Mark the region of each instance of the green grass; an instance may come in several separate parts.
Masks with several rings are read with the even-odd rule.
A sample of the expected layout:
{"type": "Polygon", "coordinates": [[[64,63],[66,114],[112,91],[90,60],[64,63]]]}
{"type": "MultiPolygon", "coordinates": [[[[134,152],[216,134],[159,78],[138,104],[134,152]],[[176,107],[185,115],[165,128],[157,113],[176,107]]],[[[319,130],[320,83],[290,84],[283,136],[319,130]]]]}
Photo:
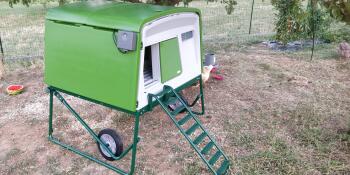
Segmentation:
{"type": "Polygon", "coordinates": [[[28,174],[31,172],[35,171],[36,169],[35,165],[37,164],[37,160],[35,159],[28,159],[24,158],[20,160],[14,158],[22,154],[25,154],[25,152],[18,149],[18,148],[14,148],[7,152],[4,158],[0,159],[0,163],[4,167],[0,168],[0,172],[4,174],[28,174]]]}
{"type": "MultiPolygon", "coordinates": [[[[272,121],[268,120],[268,113],[264,114],[256,111],[250,115],[257,114],[255,117],[247,119],[242,118],[239,123],[227,123],[223,128],[229,133],[228,142],[230,146],[245,152],[235,156],[233,161],[236,169],[236,174],[307,174],[311,172],[318,172],[322,174],[347,174],[350,170],[350,166],[346,164],[349,158],[342,154],[347,151],[350,144],[350,132],[348,129],[337,131],[330,128],[326,129],[325,125],[328,119],[327,114],[321,113],[317,107],[308,103],[300,103],[291,111],[284,115],[289,116],[286,122],[277,117],[272,121]],[[258,132],[253,130],[259,128],[264,128],[265,132],[258,132]],[[245,128],[247,122],[252,128],[245,128]],[[287,133],[293,137],[281,136],[287,133]]],[[[288,110],[284,110],[284,113],[288,110]]]]}
{"type": "MultiPolygon", "coordinates": [[[[325,44],[320,44],[315,46],[314,55],[313,54],[313,59],[332,59],[337,58],[339,57],[337,51],[338,43],[327,43],[325,44]]],[[[287,56],[295,59],[310,60],[311,60],[312,48],[310,47],[306,47],[298,51],[277,51],[275,52],[279,52],[287,56]]]]}
{"type": "Polygon", "coordinates": [[[185,168],[182,173],[184,175],[200,175],[201,173],[201,167],[199,163],[201,162],[195,162],[190,164],[189,164],[185,166],[185,168]]]}
{"type": "Polygon", "coordinates": [[[291,128],[290,131],[301,147],[307,149],[313,150],[310,155],[302,155],[306,157],[312,161],[304,163],[310,167],[316,167],[316,170],[323,174],[336,173],[342,173],[350,171],[350,166],[343,163],[346,157],[340,156],[342,150],[346,150],[350,144],[349,136],[349,131],[345,130],[335,130],[328,128],[327,130],[324,125],[327,125],[328,119],[326,118],[327,114],[321,113],[317,107],[311,104],[307,103],[307,104],[302,103],[298,104],[295,110],[291,111],[289,120],[286,124],[291,128]]]}
{"type": "Polygon", "coordinates": [[[238,174],[302,174],[302,169],[305,169],[303,164],[298,157],[297,153],[292,152],[290,147],[281,139],[276,138],[271,141],[269,150],[259,151],[248,156],[242,157],[237,157],[235,161],[240,167],[240,171],[238,171],[238,174]]]}

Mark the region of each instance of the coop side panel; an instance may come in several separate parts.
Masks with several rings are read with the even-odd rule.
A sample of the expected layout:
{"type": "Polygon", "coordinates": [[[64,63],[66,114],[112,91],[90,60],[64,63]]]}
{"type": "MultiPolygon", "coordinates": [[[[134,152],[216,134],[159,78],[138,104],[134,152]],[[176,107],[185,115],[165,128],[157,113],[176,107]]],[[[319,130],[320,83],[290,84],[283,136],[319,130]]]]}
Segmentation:
{"type": "Polygon", "coordinates": [[[95,28],[88,26],[77,26],[58,23],[47,20],[45,24],[46,25],[45,38],[45,82],[49,85],[112,105],[131,111],[136,111],[136,101],[138,66],[138,51],[130,52],[123,54],[117,49],[113,39],[113,31],[95,28]]]}

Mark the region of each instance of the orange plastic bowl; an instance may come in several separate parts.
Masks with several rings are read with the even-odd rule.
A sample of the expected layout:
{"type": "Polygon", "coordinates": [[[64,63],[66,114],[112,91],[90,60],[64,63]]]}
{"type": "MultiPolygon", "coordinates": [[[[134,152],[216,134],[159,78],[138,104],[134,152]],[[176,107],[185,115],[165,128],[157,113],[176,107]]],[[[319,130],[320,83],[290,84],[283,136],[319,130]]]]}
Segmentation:
{"type": "Polygon", "coordinates": [[[22,85],[11,85],[6,88],[8,89],[6,89],[8,94],[11,95],[16,95],[22,92],[24,88],[24,86],[22,85]]]}

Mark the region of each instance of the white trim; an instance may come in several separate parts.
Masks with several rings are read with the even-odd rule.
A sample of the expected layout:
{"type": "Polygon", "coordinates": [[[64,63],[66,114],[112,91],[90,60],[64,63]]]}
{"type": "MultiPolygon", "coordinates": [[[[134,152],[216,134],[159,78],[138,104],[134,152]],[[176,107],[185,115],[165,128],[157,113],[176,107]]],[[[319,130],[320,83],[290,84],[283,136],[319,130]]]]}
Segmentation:
{"type": "Polygon", "coordinates": [[[156,94],[162,91],[164,85],[168,85],[174,88],[176,88],[180,86],[201,74],[200,28],[199,27],[199,16],[195,13],[187,13],[179,13],[166,16],[155,20],[146,24],[142,30],[142,37],[143,47],[141,51],[140,58],[138,93],[138,105],[137,109],[140,109],[144,107],[148,104],[148,93],[156,94]],[[160,80],[161,76],[159,54],[159,43],[166,40],[178,37],[179,48],[181,60],[182,73],[176,77],[162,84],[160,80]],[[146,87],[144,85],[144,79],[143,74],[145,47],[150,46],[152,47],[152,59],[153,77],[157,80],[146,87]],[[182,42],[181,34],[185,33],[193,30],[193,37],[182,42]]]}

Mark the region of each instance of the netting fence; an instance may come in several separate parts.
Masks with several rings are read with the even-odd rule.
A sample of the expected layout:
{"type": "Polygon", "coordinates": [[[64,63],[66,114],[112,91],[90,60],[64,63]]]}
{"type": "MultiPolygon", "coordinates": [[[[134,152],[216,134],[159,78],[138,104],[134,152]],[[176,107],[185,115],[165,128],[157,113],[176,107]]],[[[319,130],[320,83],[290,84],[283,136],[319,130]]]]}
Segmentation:
{"type": "Polygon", "coordinates": [[[44,38],[44,18],[47,8],[43,7],[44,6],[38,4],[27,7],[18,4],[15,8],[10,8],[7,2],[0,2],[0,33],[4,54],[5,60],[22,59],[31,59],[41,57],[43,56],[44,38]]]}
{"type": "MultiPolygon", "coordinates": [[[[216,2],[198,1],[191,2],[189,6],[201,9],[203,21],[203,38],[205,43],[242,43],[254,40],[261,40],[274,34],[274,15],[275,11],[269,1],[256,1],[255,3],[252,23],[250,25],[251,14],[251,9],[253,0],[240,0],[232,15],[227,15],[224,5],[216,2]],[[251,31],[249,35],[250,27],[251,25],[251,31]]],[[[28,7],[24,6],[20,4],[16,5],[12,8],[9,7],[8,2],[0,1],[0,35],[4,53],[5,61],[18,60],[27,60],[39,58],[43,58],[44,52],[44,20],[46,12],[50,8],[58,5],[59,4],[52,3],[44,5],[39,3],[37,4],[32,4],[28,7]]]]}

